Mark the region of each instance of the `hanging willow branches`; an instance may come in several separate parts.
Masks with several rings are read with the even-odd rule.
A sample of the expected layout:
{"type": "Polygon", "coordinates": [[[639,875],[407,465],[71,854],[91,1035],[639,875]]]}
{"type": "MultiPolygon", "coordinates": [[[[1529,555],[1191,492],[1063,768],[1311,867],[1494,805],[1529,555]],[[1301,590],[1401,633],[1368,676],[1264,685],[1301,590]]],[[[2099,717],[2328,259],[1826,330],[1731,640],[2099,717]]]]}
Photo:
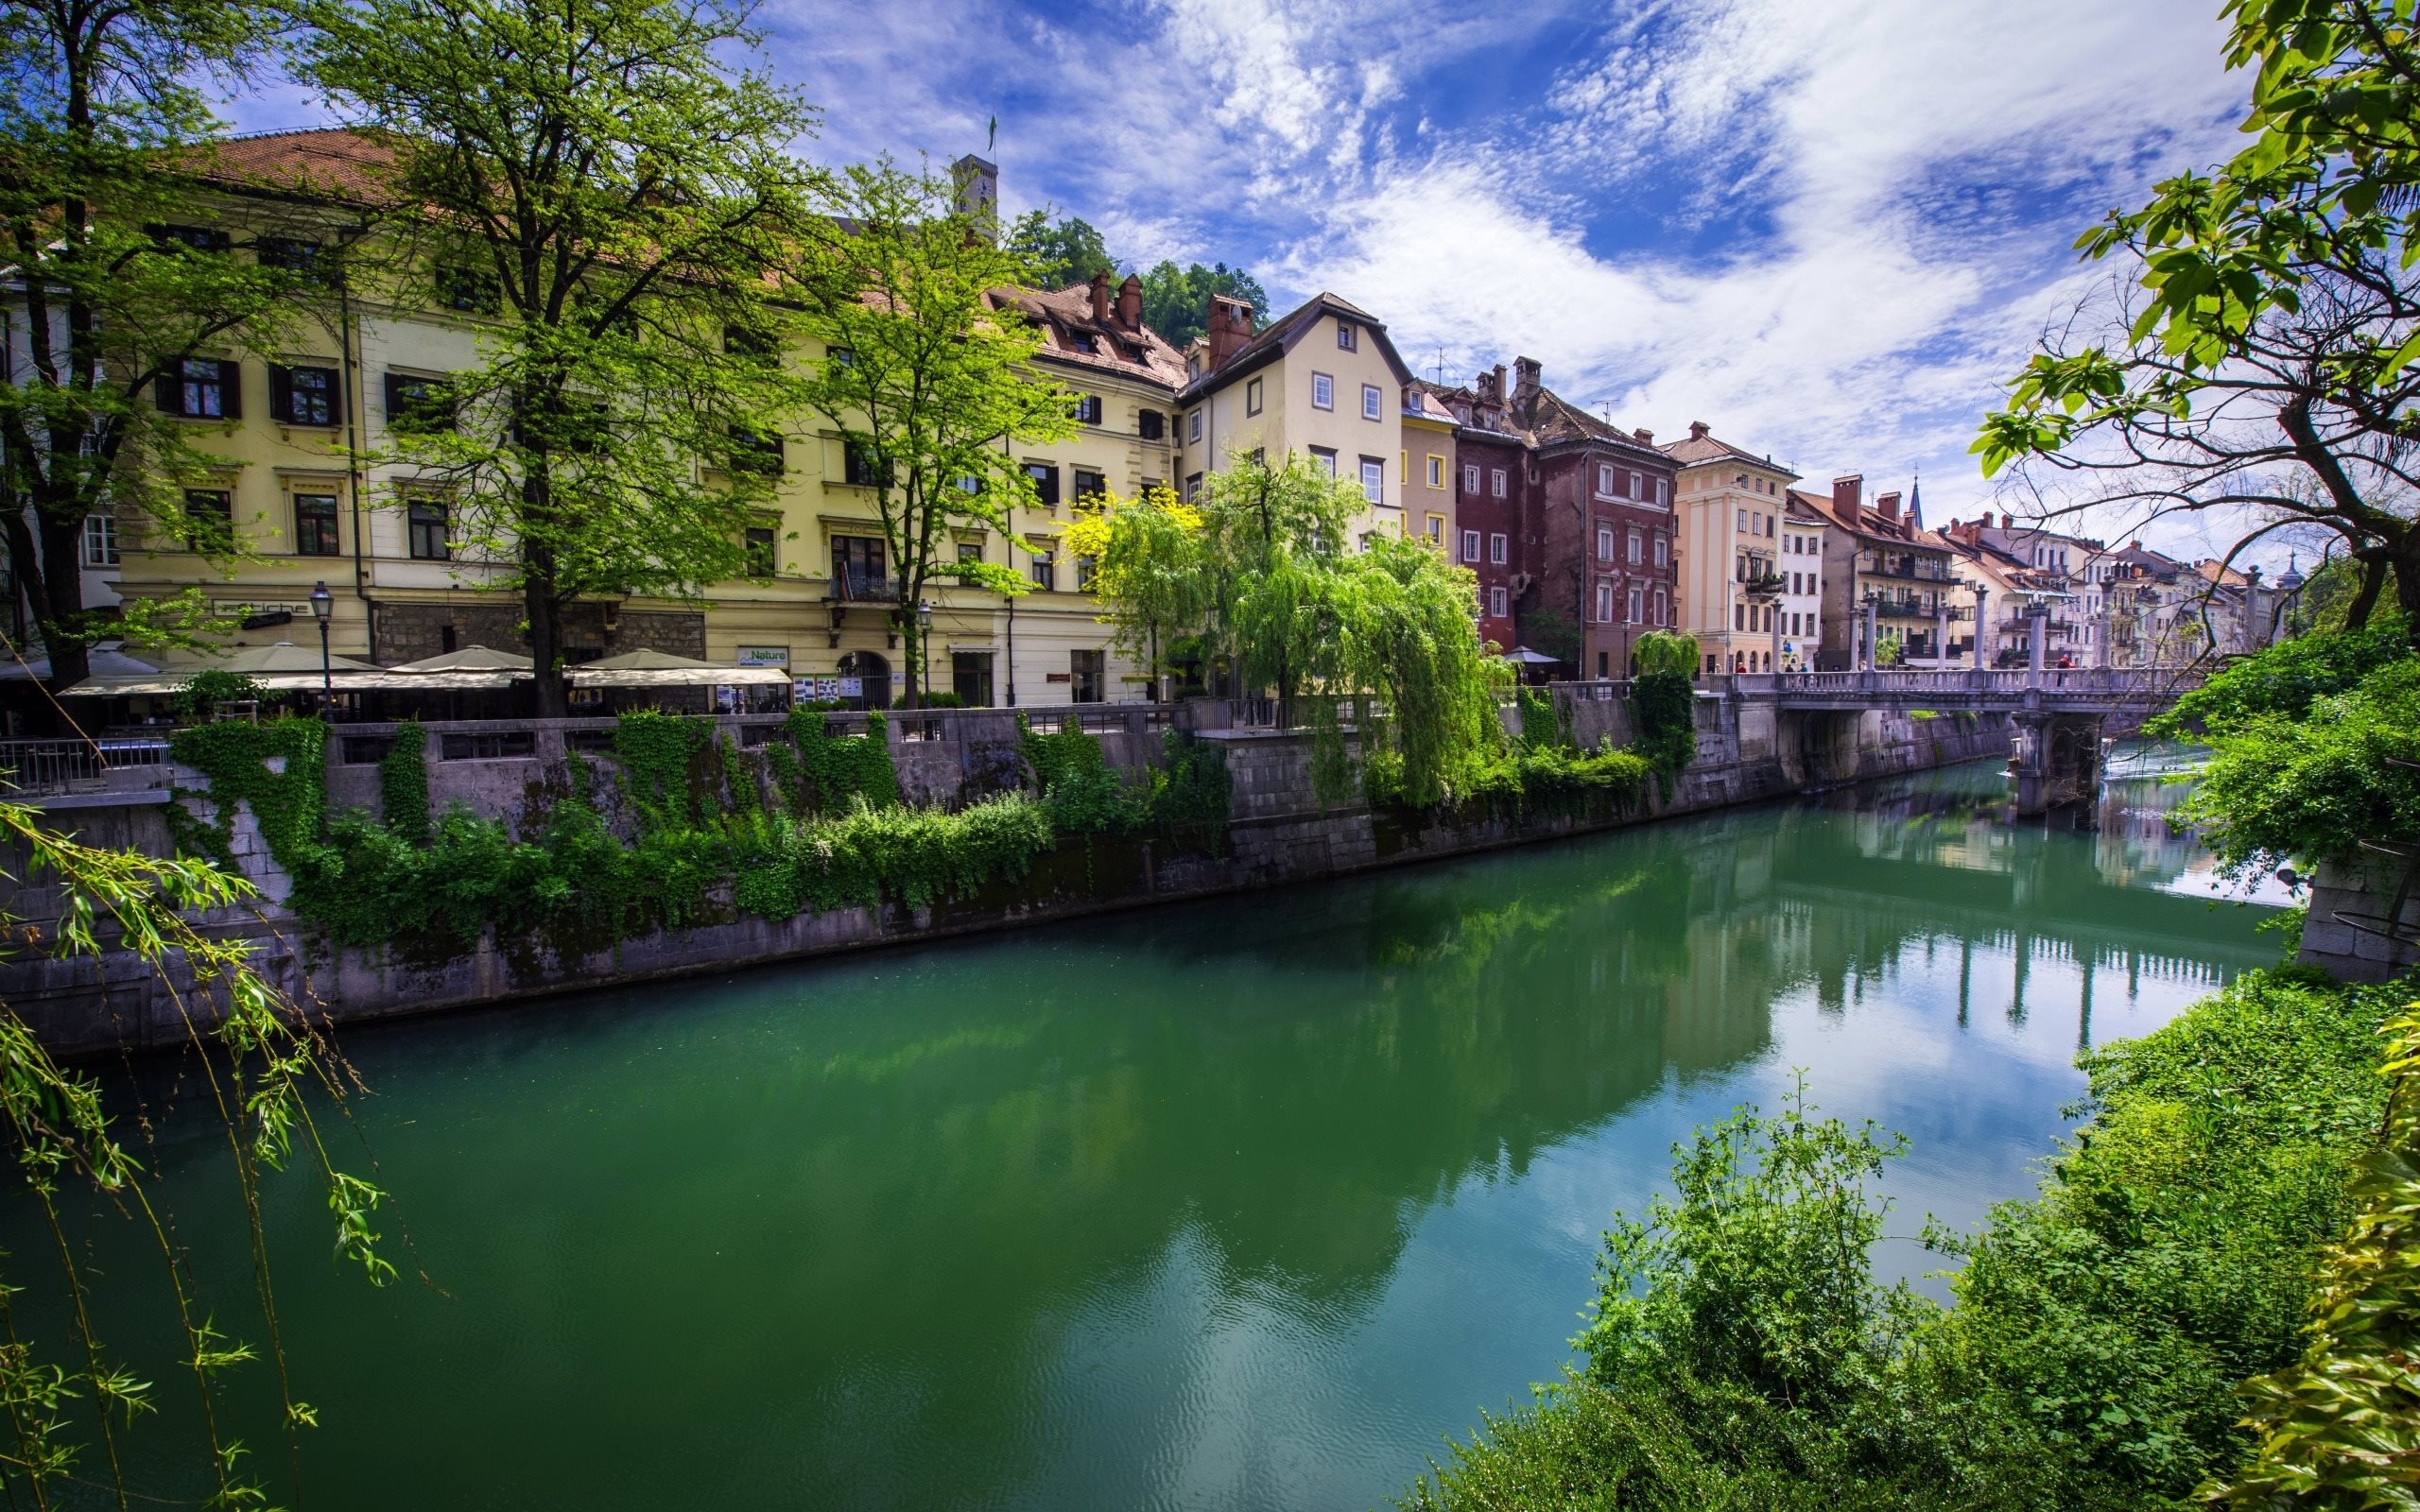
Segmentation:
{"type": "Polygon", "coordinates": [[[20,858],[24,873],[8,881],[60,889],[57,921],[50,931],[7,917],[6,959],[43,954],[95,962],[114,953],[138,958],[186,1027],[218,1121],[241,1201],[262,1338],[258,1345],[219,1332],[220,1314],[201,1293],[153,1193],[159,1174],[144,1150],[124,1140],[95,1078],[58,1062],[13,1006],[0,1002],[0,1127],[24,1184],[18,1194],[55,1255],[0,1255],[0,1488],[11,1505],[56,1506],[72,1485],[80,1503],[102,1486],[119,1508],[156,1498],[130,1486],[121,1440],[154,1407],[150,1368],[167,1365],[191,1378],[206,1439],[208,1508],[265,1507],[268,1495],[251,1469],[248,1447],[220,1411],[224,1377],[236,1366],[264,1361],[273,1369],[289,1458],[316,1413],[295,1394],[277,1322],[261,1195],[264,1178],[299,1161],[324,1185],[337,1256],[377,1286],[394,1278],[372,1224],[385,1194],[336,1164],[314,1097],[344,1115],[351,1075],[299,1006],[253,965],[250,940],[215,938],[192,921],[214,911],[245,906],[255,895],[249,884],[200,860],[165,859],[83,845],[43,827],[36,810],[0,801],[0,843],[20,858]],[[125,1217],[158,1252],[159,1281],[173,1302],[183,1352],[173,1361],[137,1362],[109,1349],[87,1285],[89,1263],[70,1239],[62,1209],[78,1187],[125,1217]],[[20,1314],[55,1312],[70,1321],[66,1358],[55,1359],[20,1314]]]}

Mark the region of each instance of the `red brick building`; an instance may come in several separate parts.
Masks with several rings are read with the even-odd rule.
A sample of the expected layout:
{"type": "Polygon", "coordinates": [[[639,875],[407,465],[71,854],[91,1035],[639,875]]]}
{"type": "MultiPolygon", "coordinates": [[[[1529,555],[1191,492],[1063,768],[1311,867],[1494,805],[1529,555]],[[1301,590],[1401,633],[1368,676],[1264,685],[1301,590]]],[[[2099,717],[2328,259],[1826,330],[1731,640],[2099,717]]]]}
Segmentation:
{"type": "Polygon", "coordinates": [[[1517,358],[1509,390],[1503,366],[1478,374],[1470,387],[1433,390],[1459,421],[1453,558],[1479,576],[1481,636],[1509,650],[1522,645],[1558,658],[1558,676],[1587,679],[1629,676],[1631,650],[1640,634],[1680,623],[1677,539],[1672,509],[1674,466],[1645,431],[1624,432],[1545,388],[1538,362],[1517,358]]]}

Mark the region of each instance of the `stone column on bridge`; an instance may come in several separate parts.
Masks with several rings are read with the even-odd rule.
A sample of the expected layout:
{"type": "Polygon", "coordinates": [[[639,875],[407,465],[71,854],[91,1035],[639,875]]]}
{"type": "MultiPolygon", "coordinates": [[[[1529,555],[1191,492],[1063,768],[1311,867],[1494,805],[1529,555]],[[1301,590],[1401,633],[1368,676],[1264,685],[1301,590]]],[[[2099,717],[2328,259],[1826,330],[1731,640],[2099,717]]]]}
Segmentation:
{"type": "Polygon", "coordinates": [[[1946,593],[1936,595],[1936,638],[1934,662],[1937,668],[1947,669],[1951,664],[1949,655],[1949,608],[1946,593]]]}
{"type": "Polygon", "coordinates": [[[2028,607],[2027,615],[2030,685],[2039,687],[2046,666],[2046,645],[2047,606],[2036,604],[2028,607]]]}
{"type": "Polygon", "coordinates": [[[1979,580],[1973,585],[1975,596],[1975,621],[1976,628],[1973,650],[1974,668],[1979,672],[1989,668],[1986,628],[1989,590],[1986,584],[1979,580]]]}
{"type": "Polygon", "coordinates": [[[1869,593],[1864,602],[1864,620],[1863,660],[1858,671],[1873,671],[1877,664],[1877,599],[1869,593]]]}

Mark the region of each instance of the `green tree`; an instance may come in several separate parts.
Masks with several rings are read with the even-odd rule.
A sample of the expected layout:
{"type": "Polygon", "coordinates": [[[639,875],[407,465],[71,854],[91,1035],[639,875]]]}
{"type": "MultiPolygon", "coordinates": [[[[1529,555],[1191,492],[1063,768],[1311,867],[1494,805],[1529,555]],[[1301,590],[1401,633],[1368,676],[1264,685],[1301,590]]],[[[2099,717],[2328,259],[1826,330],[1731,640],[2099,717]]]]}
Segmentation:
{"type": "Polygon", "coordinates": [[[1988,416],[1975,446],[1987,475],[2013,462],[2085,476],[2102,487],[2070,508],[2118,501],[2154,511],[2221,511],[2249,521],[2230,558],[2270,532],[2334,535],[2365,570],[2364,587],[2348,610],[2357,628],[2391,580],[2411,631],[2420,635],[2420,536],[2409,449],[2420,387],[2420,297],[2410,278],[2420,228],[2420,114],[2411,104],[2420,77],[2410,8],[2396,0],[2230,0],[2228,65],[2255,70],[2248,146],[2212,175],[2187,173],[2160,183],[2146,206],[2115,214],[2077,243],[2088,258],[2119,260],[2116,328],[2082,341],[2054,336],[2012,384],[2006,407],[1988,416]]]}
{"type": "Polygon", "coordinates": [[[199,480],[214,460],[199,441],[211,427],[169,415],[165,401],[187,358],[235,359],[274,337],[275,315],[304,281],[289,270],[265,266],[198,207],[197,178],[219,131],[199,86],[233,74],[266,39],[270,11],[247,0],[154,0],[142,4],[84,4],[60,0],[4,0],[0,14],[0,221],[5,221],[12,304],[24,319],[9,335],[10,369],[0,383],[0,515],[15,586],[29,605],[49,655],[55,687],[83,679],[95,624],[81,600],[81,545],[87,516],[114,515],[219,556],[234,550],[225,530],[199,530],[184,515],[182,485],[199,480]]]}
{"type": "Polygon", "coordinates": [[[807,330],[826,347],[804,388],[804,401],[838,429],[848,455],[848,479],[871,490],[893,570],[894,614],[907,648],[908,703],[913,706],[923,680],[924,648],[914,630],[915,608],[934,579],[961,581],[999,592],[1017,592],[1006,566],[946,559],[942,549],[961,527],[1009,534],[1015,506],[1033,502],[1033,485],[1011,454],[1009,439],[1046,443],[1074,433],[1070,396],[1033,367],[1040,337],[1028,325],[992,301],[991,292],[1023,281],[1023,259],[994,244],[955,208],[955,189],[946,180],[904,170],[887,160],[846,169],[836,185],[832,216],[814,224],[815,246],[790,269],[807,330]]]}
{"type": "Polygon", "coordinates": [[[1247,271],[1219,263],[1207,267],[1197,262],[1181,268],[1173,261],[1163,261],[1140,275],[1145,322],[1172,344],[1180,347],[1206,332],[1207,301],[1213,294],[1236,297],[1252,304],[1256,325],[1266,324],[1268,298],[1264,290],[1247,271]]]}
{"type": "Polygon", "coordinates": [[[1110,255],[1098,230],[1081,218],[1064,215],[1053,220],[1044,210],[1030,210],[1011,223],[1009,249],[1028,262],[1032,281],[1045,289],[1060,289],[1073,284],[1088,283],[1097,273],[1115,274],[1118,261],[1110,255]]]}
{"type": "Polygon", "coordinates": [[[765,278],[813,184],[786,146],[814,125],[814,113],[792,94],[722,62],[726,50],[754,44],[743,9],[706,0],[327,0],[311,5],[302,63],[337,110],[393,146],[390,193],[413,216],[393,226],[393,279],[429,284],[479,317],[480,362],[452,378],[449,405],[399,431],[393,448],[445,491],[451,539],[475,557],[507,564],[498,584],[521,595],[543,716],[564,713],[562,617],[576,599],[686,593],[741,571],[748,508],[770,493],[776,418],[793,407],[796,389],[772,353],[779,326],[765,278]]]}
{"type": "Polygon", "coordinates": [[[1135,499],[1106,498],[1085,509],[1062,532],[1071,557],[1092,560],[1092,590],[1120,648],[1150,668],[1152,688],[1159,687],[1161,647],[1200,624],[1207,604],[1208,576],[1201,571],[1202,514],[1163,485],[1135,499]]]}

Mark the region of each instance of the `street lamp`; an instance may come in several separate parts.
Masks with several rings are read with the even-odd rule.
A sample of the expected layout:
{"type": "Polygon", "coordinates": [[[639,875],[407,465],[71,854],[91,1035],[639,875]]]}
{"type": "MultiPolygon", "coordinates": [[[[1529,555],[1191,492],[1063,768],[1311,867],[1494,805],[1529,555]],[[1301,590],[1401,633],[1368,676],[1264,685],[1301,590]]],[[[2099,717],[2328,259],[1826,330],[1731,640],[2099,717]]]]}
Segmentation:
{"type": "Polygon", "coordinates": [[[323,711],[333,703],[332,661],[330,650],[330,626],[335,599],[323,580],[315,584],[308,600],[312,613],[318,624],[322,650],[323,692],[323,711]]]}
{"type": "Polygon", "coordinates": [[[924,677],[923,698],[928,701],[930,693],[929,634],[933,616],[933,608],[928,600],[920,600],[916,612],[920,637],[920,661],[923,666],[924,677]]]}

